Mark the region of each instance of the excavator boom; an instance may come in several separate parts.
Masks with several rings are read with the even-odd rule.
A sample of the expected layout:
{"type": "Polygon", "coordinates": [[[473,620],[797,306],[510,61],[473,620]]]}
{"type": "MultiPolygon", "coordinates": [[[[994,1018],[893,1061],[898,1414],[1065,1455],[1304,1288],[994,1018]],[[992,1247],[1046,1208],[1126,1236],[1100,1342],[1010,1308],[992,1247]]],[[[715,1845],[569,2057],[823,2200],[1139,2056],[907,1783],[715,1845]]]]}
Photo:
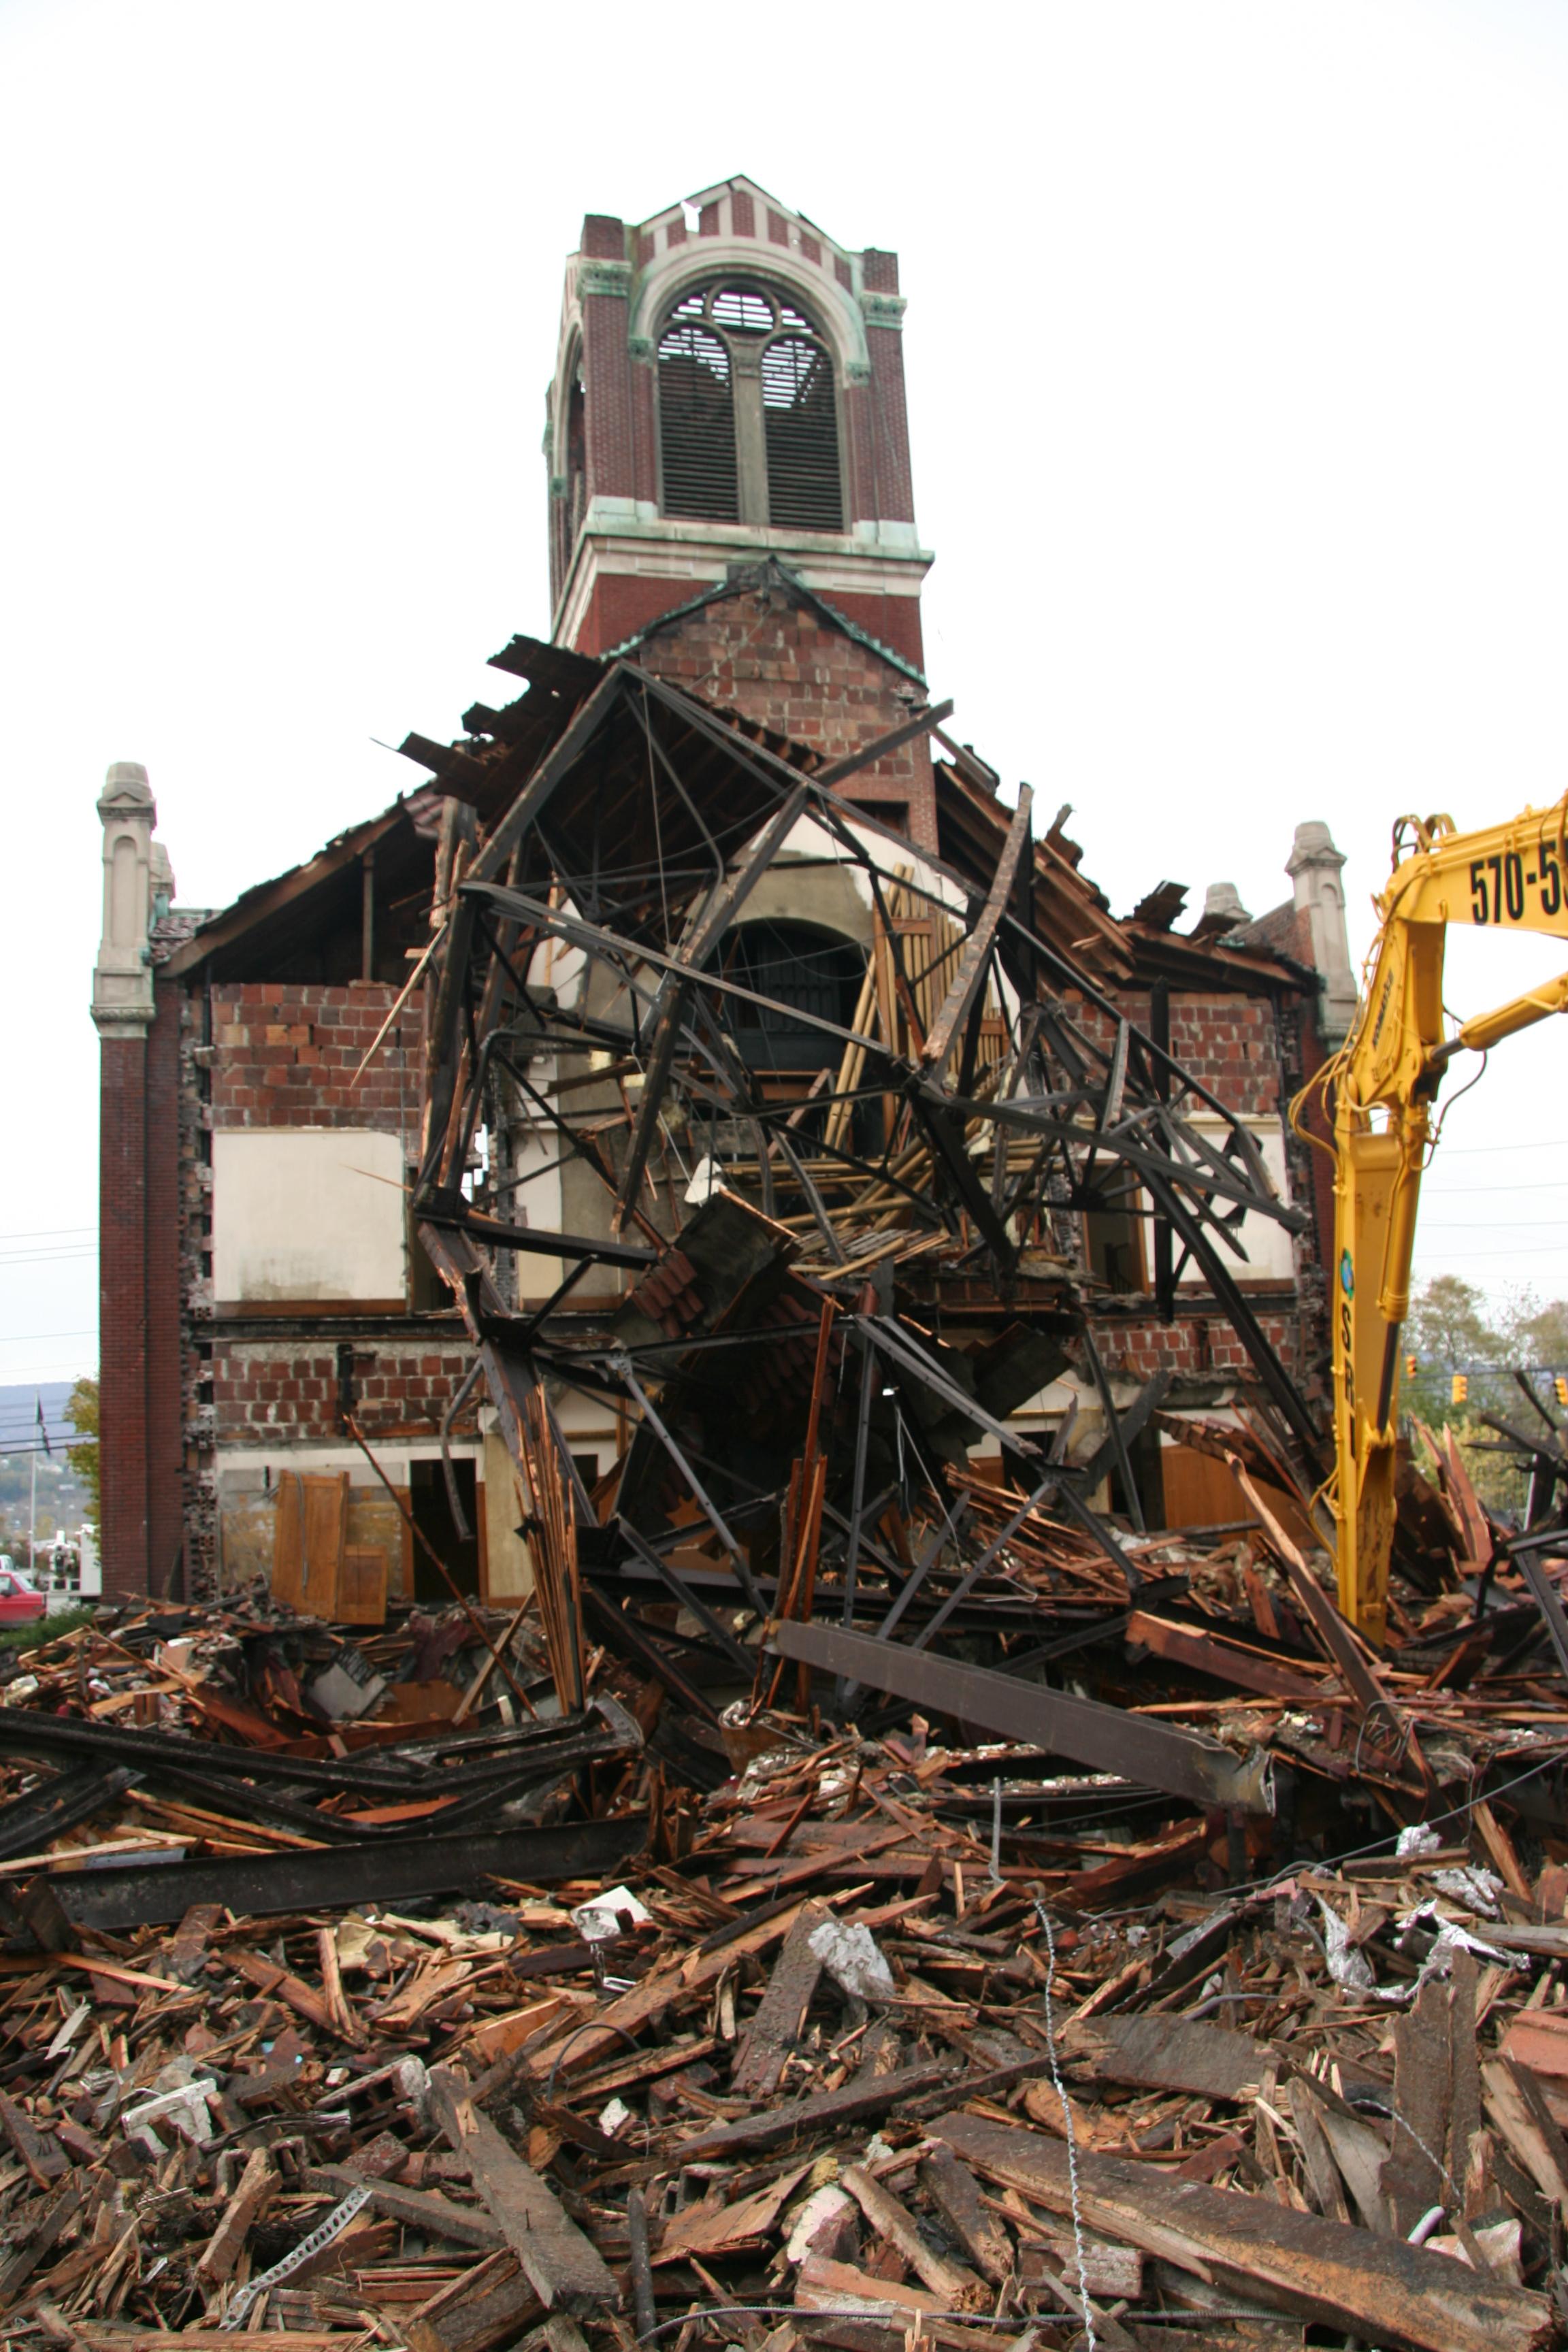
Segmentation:
{"type": "Polygon", "coordinates": [[[1377,905],[1379,925],[1358,1013],[1345,1044],[1292,1106],[1298,1128],[1310,1097],[1321,1094],[1331,1116],[1335,1165],[1335,1245],[1332,1278],[1335,1468],[1331,1491],[1341,1612],[1373,1641],[1383,1641],[1394,1527],[1401,1328],[1406,1318],[1421,1178],[1433,1140],[1429,1112],[1450,1061],[1464,1050],[1483,1050],[1549,1014],[1568,1009],[1568,974],[1444,1034],[1442,983],[1447,931],[1451,923],[1568,937],[1568,800],[1543,811],[1530,810],[1500,825],[1461,835],[1447,817],[1401,819],[1394,830],[1394,867],[1377,905]]]}

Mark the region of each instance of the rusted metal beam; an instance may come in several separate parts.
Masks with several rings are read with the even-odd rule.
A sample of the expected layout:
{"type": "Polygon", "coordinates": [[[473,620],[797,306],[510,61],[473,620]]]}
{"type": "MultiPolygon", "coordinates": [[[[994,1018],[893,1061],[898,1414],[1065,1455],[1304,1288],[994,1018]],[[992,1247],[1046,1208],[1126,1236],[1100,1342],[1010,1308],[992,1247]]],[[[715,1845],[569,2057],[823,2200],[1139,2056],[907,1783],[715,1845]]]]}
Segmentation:
{"type": "Polygon", "coordinates": [[[986,1733],[1019,1741],[1208,1807],[1234,1808],[1255,1815],[1272,1811],[1268,1759],[1261,1752],[1241,1759],[1217,1741],[1085,1699],[952,1662],[847,1630],[814,1622],[773,1622],[767,1645],[773,1653],[938,1710],[986,1733]]]}
{"type": "Polygon", "coordinates": [[[367,1902],[397,1904],[427,1895],[470,1889],[478,1880],[494,1876],[541,1884],[616,1872],[641,1849],[647,1835],[647,1820],[621,1817],[561,1828],[511,1830],[462,1837],[437,1836],[164,1865],[58,1874],[48,1879],[74,1926],[112,1931],[134,1926],[175,1923],[194,1903],[219,1903],[237,1916],[336,1909],[367,1902]]]}

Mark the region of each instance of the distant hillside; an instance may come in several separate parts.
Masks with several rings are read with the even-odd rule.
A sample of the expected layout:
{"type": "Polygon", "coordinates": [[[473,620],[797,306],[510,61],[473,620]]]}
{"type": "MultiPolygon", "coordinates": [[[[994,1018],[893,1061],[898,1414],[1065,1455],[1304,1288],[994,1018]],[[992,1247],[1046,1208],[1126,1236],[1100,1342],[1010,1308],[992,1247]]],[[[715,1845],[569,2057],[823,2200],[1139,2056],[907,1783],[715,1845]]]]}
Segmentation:
{"type": "Polygon", "coordinates": [[[65,1408],[74,1382],[59,1380],[24,1385],[0,1385],[0,1456],[31,1451],[37,1442],[37,1412],[41,1401],[49,1445],[58,1452],[65,1444],[77,1442],[75,1433],[65,1420],[65,1408]]]}

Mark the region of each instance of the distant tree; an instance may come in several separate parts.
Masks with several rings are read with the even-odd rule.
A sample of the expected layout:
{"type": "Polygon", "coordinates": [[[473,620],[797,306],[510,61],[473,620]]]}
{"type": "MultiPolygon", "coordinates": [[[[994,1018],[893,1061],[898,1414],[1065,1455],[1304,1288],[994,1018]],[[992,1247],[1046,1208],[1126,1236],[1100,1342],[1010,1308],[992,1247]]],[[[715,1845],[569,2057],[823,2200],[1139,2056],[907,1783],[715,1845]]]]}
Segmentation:
{"type": "Polygon", "coordinates": [[[1496,1373],[1477,1373],[1472,1367],[1501,1364],[1506,1355],[1505,1341],[1488,1314],[1488,1303],[1481,1292],[1457,1276],[1434,1276],[1415,1294],[1401,1340],[1401,1350],[1416,1358],[1415,1375],[1404,1382],[1403,1409],[1436,1426],[1456,1416],[1451,1402],[1451,1378],[1456,1371],[1464,1371],[1469,1380],[1468,1405],[1500,1408],[1505,1380],[1496,1373]]]}
{"type": "Polygon", "coordinates": [[[1556,1300],[1542,1306],[1532,1292],[1525,1290],[1511,1297],[1501,1318],[1508,1360],[1527,1369],[1536,1367],[1549,1374],[1560,1371],[1568,1375],[1568,1301],[1556,1300]]]}
{"type": "Polygon", "coordinates": [[[85,1377],[77,1380],[66,1406],[64,1417],[79,1436],[95,1442],[67,1447],[67,1460],[89,1494],[90,1517],[96,1523],[100,1517],[100,1447],[97,1442],[100,1432],[100,1389],[98,1380],[85,1377]]]}
{"type": "Polygon", "coordinates": [[[1522,1429],[1535,1418],[1520,1393],[1514,1370],[1524,1372],[1547,1409],[1562,1419],[1552,1396],[1552,1379],[1560,1369],[1568,1375],[1568,1300],[1542,1301],[1533,1289],[1519,1288],[1494,1302],[1458,1276],[1432,1277],[1415,1297],[1402,1337],[1402,1350],[1416,1357],[1416,1374],[1403,1384],[1402,1409],[1435,1428],[1451,1427],[1479,1495],[1492,1508],[1516,1514],[1525,1507],[1527,1477],[1505,1452],[1492,1450],[1501,1441],[1479,1417],[1493,1412],[1522,1429]],[[1461,1406],[1452,1402],[1452,1376],[1457,1370],[1467,1375],[1468,1394],[1461,1406]]]}

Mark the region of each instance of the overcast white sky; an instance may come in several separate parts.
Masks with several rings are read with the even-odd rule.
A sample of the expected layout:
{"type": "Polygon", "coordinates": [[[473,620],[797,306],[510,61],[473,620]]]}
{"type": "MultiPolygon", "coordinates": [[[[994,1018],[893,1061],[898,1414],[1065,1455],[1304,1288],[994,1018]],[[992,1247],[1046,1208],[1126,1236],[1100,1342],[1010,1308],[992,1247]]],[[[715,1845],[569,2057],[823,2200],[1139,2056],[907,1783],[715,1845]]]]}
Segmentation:
{"type": "MultiPolygon", "coordinates": [[[[547,631],[541,425],[566,255],[589,208],[637,219],[736,170],[748,173],[845,243],[901,252],[919,520],[938,559],[925,601],[930,677],[993,764],[1073,807],[1088,865],[1121,912],[1160,878],[1233,880],[1254,912],[1278,902],[1295,823],[1326,818],[1346,855],[1360,947],[1396,814],[1439,807],[1477,824],[1568,785],[1568,14],[1544,0],[997,5],[707,13],[601,4],[590,16],[496,1],[0,0],[0,650],[11,883],[4,904],[5,1148],[0,1154],[0,1380],[65,1375],[95,1362],[96,1043],[86,1009],[100,916],[98,791],[111,759],[148,764],[184,904],[219,904],[389,800],[415,773],[372,740],[451,734],[512,630],[547,631]]],[[[1568,1293],[1568,1038],[1546,1030],[1506,1048],[1455,1117],[1425,1207],[1420,1265],[1568,1293]]],[[[1471,1011],[1521,984],[1500,942],[1458,935],[1449,1000],[1471,1011]]]]}

